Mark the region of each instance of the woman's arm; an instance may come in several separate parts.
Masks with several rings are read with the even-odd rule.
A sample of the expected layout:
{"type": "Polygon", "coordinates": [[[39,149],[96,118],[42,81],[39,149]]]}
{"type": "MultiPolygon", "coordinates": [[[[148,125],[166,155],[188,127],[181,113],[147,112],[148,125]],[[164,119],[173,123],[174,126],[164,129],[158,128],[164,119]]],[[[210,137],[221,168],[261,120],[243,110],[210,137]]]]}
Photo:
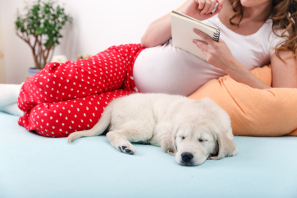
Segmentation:
{"type": "MultiPolygon", "coordinates": [[[[171,24],[170,13],[169,13],[164,16],[158,19],[151,23],[141,39],[141,43],[143,47],[152,47],[160,45],[166,43],[171,37],[171,24]]],[[[218,13],[221,9],[223,4],[223,0],[207,0],[209,1],[201,0],[187,0],[186,2],[177,9],[176,10],[187,15],[197,19],[200,20],[204,20],[211,17],[218,13]],[[216,3],[218,3],[218,6],[216,10],[213,14],[209,14],[214,10],[216,3]]]]}
{"type": "Polygon", "coordinates": [[[278,57],[274,53],[271,58],[272,78],[272,86],[275,87],[297,88],[297,64],[296,57],[292,57],[293,53],[294,52],[288,51],[281,51],[280,50],[279,55],[284,61],[283,61],[278,57]]]}
{"type": "MultiPolygon", "coordinates": [[[[221,40],[218,42],[213,41],[208,35],[196,29],[192,30],[205,40],[204,41],[196,40],[192,40],[204,53],[206,55],[207,61],[210,64],[221,69],[232,78],[237,81],[245,84],[253,88],[266,89],[271,87],[267,85],[250,72],[246,67],[236,60],[227,46],[224,41],[221,40]]],[[[279,51],[280,58],[273,54],[271,58],[272,76],[272,87],[297,88],[297,62],[296,57],[292,57],[293,52],[289,51],[279,51]],[[280,60],[283,59],[284,61],[280,60]]]]}
{"type": "MultiPolygon", "coordinates": [[[[272,87],[281,88],[297,88],[297,64],[296,57],[292,57],[293,53],[290,51],[281,51],[280,56],[284,61],[277,57],[274,53],[271,59],[272,77],[272,87]]],[[[253,88],[266,89],[271,87],[267,85],[260,80],[238,61],[236,60],[229,65],[229,66],[225,68],[225,72],[232,78],[237,81],[248,85],[253,88]]]]}
{"type": "Polygon", "coordinates": [[[233,60],[235,61],[231,61],[230,64],[223,69],[225,72],[227,74],[233,79],[238,82],[245,84],[253,88],[263,89],[267,89],[272,88],[259,79],[245,67],[245,66],[235,59],[233,60]]]}
{"type": "Polygon", "coordinates": [[[141,39],[141,43],[142,47],[147,47],[145,48],[157,46],[163,44],[168,41],[171,37],[171,25],[170,14],[166,14],[166,15],[158,19],[150,24],[148,28],[144,34],[141,39]]]}
{"type": "Polygon", "coordinates": [[[256,88],[263,89],[272,88],[260,80],[245,67],[245,66],[235,59],[230,50],[222,39],[219,40],[219,42],[213,41],[211,37],[204,33],[196,29],[192,30],[201,37],[204,41],[194,39],[193,41],[203,52],[206,56],[207,62],[212,65],[223,70],[227,74],[232,78],[238,82],[243,83],[251,87],[256,88]]]}

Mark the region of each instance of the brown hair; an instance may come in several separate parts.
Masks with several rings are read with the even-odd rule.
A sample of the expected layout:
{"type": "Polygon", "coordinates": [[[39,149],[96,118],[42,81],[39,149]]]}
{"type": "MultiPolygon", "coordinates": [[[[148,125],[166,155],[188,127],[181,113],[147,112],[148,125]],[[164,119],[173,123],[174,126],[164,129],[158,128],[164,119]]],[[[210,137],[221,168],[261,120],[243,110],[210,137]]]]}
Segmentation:
{"type": "MultiPolygon", "coordinates": [[[[282,51],[288,51],[288,50],[293,52],[295,57],[297,56],[297,27],[295,22],[297,21],[297,14],[296,10],[297,0],[272,0],[272,9],[271,18],[273,21],[273,25],[272,29],[274,34],[280,37],[284,37],[287,39],[274,48],[277,56],[279,57],[279,52],[282,51]],[[280,34],[277,33],[277,30],[284,30],[286,31],[280,31],[280,34]]],[[[234,13],[229,19],[230,24],[233,25],[239,26],[240,21],[242,20],[243,12],[242,6],[239,0],[230,0],[234,13]],[[237,23],[232,22],[233,18],[240,16],[239,22],[237,23]]]]}

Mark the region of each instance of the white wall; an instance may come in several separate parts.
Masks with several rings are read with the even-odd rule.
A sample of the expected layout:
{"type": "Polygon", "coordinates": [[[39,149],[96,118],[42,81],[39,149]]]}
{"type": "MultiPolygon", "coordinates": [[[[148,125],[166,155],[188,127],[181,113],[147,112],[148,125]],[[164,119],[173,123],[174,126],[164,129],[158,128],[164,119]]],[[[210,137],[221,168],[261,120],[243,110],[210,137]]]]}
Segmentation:
{"type": "Polygon", "coordinates": [[[4,83],[5,81],[5,73],[4,58],[4,51],[3,38],[2,33],[1,18],[0,20],[0,83],[4,83]]]}
{"type": "MultiPolygon", "coordinates": [[[[93,55],[105,49],[110,46],[115,45],[129,43],[140,43],[140,40],[147,27],[152,21],[176,8],[184,2],[184,0],[83,0],[60,0],[65,6],[66,10],[73,18],[73,23],[66,28],[63,32],[63,37],[61,41],[61,45],[56,48],[55,55],[62,54],[66,55],[68,59],[73,60],[80,54],[84,55],[89,54],[93,55]]],[[[16,18],[16,12],[19,7],[21,12],[25,4],[24,2],[31,2],[34,0],[0,0],[0,23],[2,27],[4,45],[5,61],[4,59],[5,69],[6,83],[20,83],[26,79],[27,73],[27,69],[33,66],[33,58],[29,46],[22,40],[15,35],[14,22],[16,18]]]]}

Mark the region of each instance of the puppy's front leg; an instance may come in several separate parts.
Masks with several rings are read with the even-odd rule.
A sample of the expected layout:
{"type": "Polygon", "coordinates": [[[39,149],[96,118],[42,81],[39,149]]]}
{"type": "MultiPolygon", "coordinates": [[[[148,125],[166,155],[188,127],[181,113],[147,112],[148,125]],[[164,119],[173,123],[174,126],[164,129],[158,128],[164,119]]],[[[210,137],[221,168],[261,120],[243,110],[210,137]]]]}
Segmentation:
{"type": "Polygon", "coordinates": [[[122,152],[127,154],[131,154],[131,155],[135,153],[136,152],[136,148],[130,143],[125,135],[125,130],[114,130],[116,131],[111,131],[106,134],[106,136],[109,141],[114,147],[122,152]]]}

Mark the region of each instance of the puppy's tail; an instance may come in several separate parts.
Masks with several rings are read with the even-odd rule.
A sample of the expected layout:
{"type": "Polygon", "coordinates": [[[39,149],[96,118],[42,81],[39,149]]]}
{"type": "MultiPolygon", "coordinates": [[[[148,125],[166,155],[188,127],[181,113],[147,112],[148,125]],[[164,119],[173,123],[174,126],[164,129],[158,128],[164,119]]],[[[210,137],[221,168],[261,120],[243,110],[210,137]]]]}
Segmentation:
{"type": "Polygon", "coordinates": [[[75,132],[70,134],[68,137],[68,142],[70,143],[77,139],[81,137],[88,136],[94,136],[102,134],[107,128],[111,122],[112,104],[109,104],[105,109],[102,114],[101,117],[97,123],[92,128],[88,130],[75,132]]]}

